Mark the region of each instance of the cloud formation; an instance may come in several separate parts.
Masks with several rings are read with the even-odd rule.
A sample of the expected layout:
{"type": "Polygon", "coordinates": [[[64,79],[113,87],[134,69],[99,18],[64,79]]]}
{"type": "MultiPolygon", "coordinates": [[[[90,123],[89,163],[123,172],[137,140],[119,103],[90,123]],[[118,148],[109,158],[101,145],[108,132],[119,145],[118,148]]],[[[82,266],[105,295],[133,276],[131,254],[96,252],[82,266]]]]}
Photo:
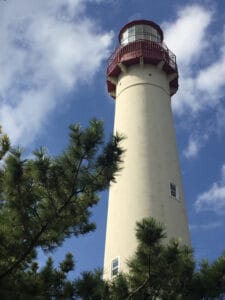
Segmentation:
{"type": "Polygon", "coordinates": [[[191,136],[190,136],[187,148],[183,151],[184,154],[186,158],[189,158],[197,156],[198,153],[200,148],[201,148],[201,145],[199,141],[191,136]]]}
{"type": "Polygon", "coordinates": [[[103,32],[97,23],[85,15],[85,6],[88,0],[22,0],[17,2],[11,1],[1,4],[0,19],[0,42],[1,46],[0,53],[0,123],[9,135],[13,143],[21,143],[26,144],[31,143],[42,129],[49,115],[53,111],[57,104],[62,104],[63,95],[74,89],[80,81],[86,81],[92,78],[100,67],[102,60],[108,56],[112,38],[112,32],[103,32]]]}
{"type": "Polygon", "coordinates": [[[206,135],[202,136],[190,135],[189,138],[187,147],[184,149],[183,153],[184,155],[187,159],[194,158],[197,156],[201,148],[204,147],[204,146],[208,139],[208,135],[204,134],[206,135]]]}
{"type": "Polygon", "coordinates": [[[208,190],[202,193],[198,196],[196,201],[194,205],[195,207],[196,212],[210,211],[215,213],[218,215],[224,215],[225,213],[225,164],[224,164],[221,169],[221,177],[219,181],[218,182],[214,182],[208,190]]]}
{"type": "Polygon", "coordinates": [[[205,59],[204,54],[212,44],[208,42],[211,41],[210,36],[209,26],[212,22],[213,14],[212,10],[199,5],[190,5],[192,6],[187,6],[181,9],[177,12],[177,18],[174,23],[167,23],[165,29],[165,40],[171,50],[176,54],[178,63],[180,79],[179,77],[180,87],[176,96],[174,97],[173,106],[174,111],[179,115],[186,114],[187,110],[192,113],[196,113],[206,108],[209,94],[204,89],[205,84],[200,74],[202,74],[215,62],[207,62],[209,65],[205,67],[205,59]],[[207,94],[202,95],[205,91],[207,94]]]}
{"type": "Polygon", "coordinates": [[[191,231],[196,230],[209,230],[218,228],[222,226],[224,224],[220,221],[214,221],[216,222],[212,222],[205,224],[194,224],[189,226],[189,228],[191,231]]]}
{"type": "Polygon", "coordinates": [[[179,68],[179,83],[180,87],[172,102],[173,106],[173,110],[180,120],[184,122],[188,120],[189,127],[187,132],[191,133],[187,147],[183,152],[186,158],[192,158],[197,157],[200,150],[207,143],[201,136],[209,136],[216,133],[224,132],[224,127],[214,114],[209,121],[201,126],[196,126],[196,121],[206,113],[220,110],[224,111],[224,94],[223,90],[225,86],[225,31],[216,39],[211,29],[215,12],[212,8],[195,4],[180,8],[177,13],[177,18],[174,22],[164,24],[165,30],[165,40],[171,50],[176,54],[179,68]]]}
{"type": "Polygon", "coordinates": [[[188,5],[188,6],[180,8],[177,13],[177,18],[174,23],[165,23],[163,27],[165,27],[164,32],[166,41],[170,49],[175,52],[178,59],[179,66],[185,67],[189,68],[190,63],[192,64],[196,62],[199,58],[203,50],[207,47],[208,43],[208,39],[205,38],[207,29],[212,19],[212,12],[199,5],[188,5]]]}

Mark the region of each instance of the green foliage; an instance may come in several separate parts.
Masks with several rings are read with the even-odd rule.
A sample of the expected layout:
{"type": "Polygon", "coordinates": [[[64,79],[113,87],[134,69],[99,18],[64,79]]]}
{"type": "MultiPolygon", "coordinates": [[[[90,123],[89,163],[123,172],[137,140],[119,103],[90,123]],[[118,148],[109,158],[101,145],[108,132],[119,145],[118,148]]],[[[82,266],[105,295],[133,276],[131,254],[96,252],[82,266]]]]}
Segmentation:
{"type": "Polygon", "coordinates": [[[11,284],[7,285],[1,286],[0,293],[1,299],[19,300],[30,299],[68,299],[74,299],[75,289],[74,282],[67,280],[67,274],[73,270],[73,263],[71,264],[72,257],[70,253],[65,257],[65,261],[61,263],[59,268],[54,267],[52,258],[49,257],[45,265],[42,269],[38,271],[39,268],[37,263],[33,262],[26,270],[22,271],[23,270],[18,271],[14,276],[10,277],[11,284]],[[64,270],[62,270],[61,264],[69,266],[64,270]]]}
{"type": "Polygon", "coordinates": [[[163,225],[152,218],[148,218],[150,219],[144,219],[140,222],[137,222],[136,227],[136,236],[139,243],[139,245],[149,248],[154,247],[158,247],[161,243],[164,238],[166,238],[166,234],[165,229],[163,225]]]}
{"type": "Polygon", "coordinates": [[[129,272],[126,274],[121,273],[110,281],[107,282],[102,279],[102,272],[98,269],[91,272],[83,272],[77,280],[73,281],[67,281],[65,275],[68,272],[73,268],[72,255],[68,254],[64,261],[60,265],[59,271],[53,267],[53,263],[50,258],[45,267],[38,273],[36,265],[31,265],[29,271],[23,274],[29,274],[29,279],[26,280],[25,290],[29,290],[34,300],[36,294],[39,300],[44,289],[45,292],[45,299],[72,299],[95,300],[143,300],[147,299],[154,300],[158,299],[167,300],[178,300],[223,299],[225,288],[224,282],[225,266],[225,255],[223,255],[210,265],[207,261],[203,261],[199,271],[195,271],[195,266],[191,249],[183,245],[180,245],[178,241],[172,240],[167,243],[164,240],[166,236],[163,225],[150,218],[137,223],[137,229],[136,233],[138,241],[138,245],[137,250],[132,259],[128,262],[129,272]],[[36,275],[36,281],[31,277],[36,275]]]}
{"type": "Polygon", "coordinates": [[[110,300],[154,300],[158,299],[165,300],[199,300],[224,299],[225,295],[225,254],[218,258],[214,263],[210,264],[206,261],[202,262],[200,269],[196,272],[192,249],[180,244],[177,240],[173,239],[166,243],[165,238],[166,236],[164,226],[151,218],[149,218],[137,223],[136,234],[138,241],[138,246],[133,258],[130,259],[128,263],[129,270],[127,274],[121,273],[110,281],[104,282],[101,277],[89,272],[87,276],[79,279],[79,283],[76,287],[78,291],[78,295],[83,299],[110,300]],[[93,294],[97,289],[99,294],[95,294],[95,298],[91,298],[93,294]],[[86,292],[86,297],[82,292],[86,292]]]}
{"type": "Polygon", "coordinates": [[[75,281],[76,295],[79,299],[86,300],[101,300],[104,295],[106,287],[104,282],[102,278],[102,271],[98,269],[92,272],[84,272],[82,273],[80,278],[79,278],[75,281]]]}
{"type": "Polygon", "coordinates": [[[0,125],[0,161],[8,151],[10,147],[10,142],[8,136],[2,132],[2,128],[0,125]]]}
{"type": "Polygon", "coordinates": [[[192,276],[194,268],[194,263],[192,255],[192,251],[185,246],[180,245],[176,240],[172,240],[168,243],[162,243],[166,236],[164,226],[153,219],[149,218],[137,223],[136,234],[138,241],[138,246],[134,257],[128,261],[129,272],[126,276],[129,289],[129,294],[127,299],[185,299],[186,295],[188,292],[190,280],[192,276]]]}
{"type": "Polygon", "coordinates": [[[71,253],[67,253],[64,261],[60,263],[60,268],[62,272],[67,273],[74,269],[75,265],[73,259],[73,255],[71,253]]]}
{"type": "Polygon", "coordinates": [[[33,157],[24,159],[22,149],[18,148],[11,149],[8,137],[0,131],[0,159],[2,163],[0,172],[0,299],[13,300],[39,299],[48,300],[56,299],[111,300],[144,300],[148,299],[175,300],[225,299],[225,253],[214,262],[202,261],[199,270],[195,270],[195,265],[192,250],[175,240],[165,242],[166,234],[164,226],[151,218],[145,219],[137,223],[136,234],[138,246],[134,255],[128,262],[129,273],[125,274],[121,273],[110,281],[106,282],[102,279],[102,273],[99,269],[92,272],[83,272],[77,280],[69,280],[68,275],[74,268],[73,254],[68,253],[63,261],[56,268],[50,256],[43,268],[39,268],[36,258],[37,246],[46,251],[50,251],[61,245],[66,238],[83,234],[95,229],[95,225],[90,221],[91,207],[99,202],[98,194],[107,188],[110,181],[115,181],[115,175],[120,169],[119,165],[122,159],[123,151],[120,146],[121,136],[115,135],[108,143],[104,143],[103,126],[101,122],[93,120],[88,128],[84,129],[78,124],[70,126],[70,137],[69,144],[62,154],[55,157],[50,156],[45,148],[41,148],[33,152],[33,157]]]}
{"type": "Polygon", "coordinates": [[[108,284],[108,289],[109,291],[108,298],[106,297],[105,299],[117,300],[120,299],[127,299],[129,295],[129,283],[127,277],[125,274],[121,274],[123,273],[119,274],[109,283],[108,284]]]}
{"type": "Polygon", "coordinates": [[[191,249],[181,245],[175,240],[171,240],[167,245],[164,241],[166,236],[164,226],[151,218],[149,218],[137,223],[136,234],[138,242],[138,246],[135,254],[128,262],[129,272],[126,274],[121,273],[110,281],[104,282],[100,276],[94,272],[85,274],[79,280],[79,284],[76,285],[77,293],[82,299],[111,300],[120,300],[131,299],[135,300],[158,299],[172,300],[179,299],[189,299],[190,291],[194,269],[194,263],[191,249]],[[91,296],[98,290],[93,299],[91,296]]]}
{"type": "Polygon", "coordinates": [[[195,273],[192,286],[193,295],[193,299],[205,299],[209,300],[214,299],[225,299],[225,253],[224,253],[211,264],[206,260],[202,261],[199,271],[195,273]]]}
{"type": "MultiPolygon", "coordinates": [[[[115,175],[119,170],[119,166],[123,152],[119,144],[122,138],[118,135],[113,136],[108,143],[104,142],[103,122],[92,120],[89,127],[84,129],[78,124],[70,125],[70,139],[67,147],[62,154],[55,157],[50,156],[45,148],[41,148],[33,152],[33,157],[24,159],[22,149],[18,148],[9,149],[9,142],[5,135],[0,136],[0,160],[7,153],[0,172],[1,194],[0,201],[0,298],[5,299],[1,291],[9,289],[22,291],[19,286],[23,287],[23,292],[30,291],[35,295],[35,288],[40,294],[42,289],[46,295],[51,295],[66,277],[65,276],[73,267],[72,255],[68,254],[64,262],[60,264],[59,270],[54,269],[52,261],[48,261],[46,267],[38,273],[38,267],[35,261],[37,247],[41,247],[44,251],[50,251],[61,245],[66,238],[87,233],[95,229],[95,224],[90,221],[91,207],[99,202],[98,194],[107,188],[110,181],[115,181],[115,175]],[[40,289],[39,281],[46,282],[47,286],[40,289]]],[[[66,282],[67,290],[70,290],[70,281],[66,282]]]]}

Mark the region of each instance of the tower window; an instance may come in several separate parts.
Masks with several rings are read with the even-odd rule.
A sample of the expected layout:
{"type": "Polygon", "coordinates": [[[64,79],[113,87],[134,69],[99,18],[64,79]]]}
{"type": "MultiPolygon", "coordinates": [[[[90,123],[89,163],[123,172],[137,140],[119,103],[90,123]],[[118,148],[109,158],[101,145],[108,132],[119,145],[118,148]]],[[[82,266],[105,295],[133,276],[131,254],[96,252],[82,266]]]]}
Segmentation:
{"type": "Polygon", "coordinates": [[[113,258],[111,265],[111,277],[113,277],[117,275],[118,275],[119,271],[119,259],[118,257],[114,259],[113,258]]]}
{"type": "Polygon", "coordinates": [[[178,195],[178,188],[176,184],[171,182],[170,183],[170,196],[171,196],[178,199],[179,198],[178,195]]]}

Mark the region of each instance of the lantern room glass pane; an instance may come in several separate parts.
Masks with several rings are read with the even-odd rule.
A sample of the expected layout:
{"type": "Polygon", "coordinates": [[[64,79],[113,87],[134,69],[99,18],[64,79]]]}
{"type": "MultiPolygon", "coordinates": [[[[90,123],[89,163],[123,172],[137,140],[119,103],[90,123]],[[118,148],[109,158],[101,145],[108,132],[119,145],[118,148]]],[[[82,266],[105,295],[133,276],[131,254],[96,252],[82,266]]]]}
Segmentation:
{"type": "Polygon", "coordinates": [[[144,34],[149,34],[147,35],[151,34],[153,28],[151,26],[147,25],[141,25],[143,26],[143,30],[144,34]]]}
{"type": "Polygon", "coordinates": [[[131,26],[133,27],[128,28],[128,42],[132,42],[135,41],[135,26],[131,26]]]}
{"type": "Polygon", "coordinates": [[[135,39],[137,40],[141,40],[145,39],[144,33],[143,30],[143,26],[141,23],[140,25],[136,25],[135,28],[135,39]]]}
{"type": "Polygon", "coordinates": [[[161,42],[161,37],[157,30],[151,26],[150,25],[142,24],[138,24],[128,28],[123,32],[121,40],[121,45],[124,46],[131,42],[133,42],[139,40],[147,40],[155,42],[161,42]]]}
{"type": "Polygon", "coordinates": [[[131,26],[133,27],[129,27],[128,30],[128,35],[130,36],[135,34],[135,26],[131,26]]]}
{"type": "Polygon", "coordinates": [[[128,44],[128,30],[127,30],[125,31],[124,31],[122,35],[121,44],[124,45],[128,44]]]}

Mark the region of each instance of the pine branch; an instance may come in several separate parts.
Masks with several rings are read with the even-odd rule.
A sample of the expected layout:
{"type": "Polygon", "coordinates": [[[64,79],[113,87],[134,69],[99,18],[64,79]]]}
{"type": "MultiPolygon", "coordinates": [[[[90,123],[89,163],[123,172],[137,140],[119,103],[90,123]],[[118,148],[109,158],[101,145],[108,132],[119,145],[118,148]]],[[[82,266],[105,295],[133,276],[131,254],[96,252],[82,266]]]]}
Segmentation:
{"type": "Polygon", "coordinates": [[[146,280],[137,288],[132,292],[130,294],[127,298],[127,300],[133,299],[132,298],[132,297],[145,287],[149,282],[150,280],[150,278],[146,278],[146,280]]]}
{"type": "MultiPolygon", "coordinates": [[[[102,140],[102,125],[96,121],[90,124],[94,127],[83,131],[82,133],[78,127],[72,127],[71,139],[70,144],[64,153],[54,160],[43,161],[44,157],[44,151],[36,152],[37,160],[33,160],[21,161],[21,152],[17,149],[12,150],[10,155],[7,160],[5,173],[6,179],[5,185],[7,202],[8,207],[12,217],[16,215],[15,220],[17,226],[21,226],[21,230],[14,233],[9,217],[7,227],[8,231],[12,230],[12,238],[7,240],[9,243],[8,252],[11,256],[11,262],[6,263],[6,259],[1,267],[0,280],[1,281],[10,275],[18,276],[20,268],[24,271],[21,266],[26,265],[36,247],[41,246],[49,249],[58,245],[73,232],[74,235],[87,232],[92,229],[89,217],[89,209],[97,200],[97,193],[105,189],[110,180],[119,169],[117,163],[119,164],[122,151],[118,145],[121,140],[117,137],[105,146],[102,140]],[[101,154],[99,156],[99,146],[104,146],[101,154]],[[14,243],[14,237],[18,238],[18,242],[14,243]],[[49,161],[54,163],[51,168],[49,161]],[[14,249],[15,243],[18,247],[14,249]]],[[[9,281],[13,279],[9,276],[9,281]]]]}
{"type": "Polygon", "coordinates": [[[44,227],[43,225],[42,228],[39,232],[35,237],[28,248],[27,249],[11,266],[5,271],[1,274],[0,275],[0,281],[5,277],[12,273],[12,271],[14,271],[27,257],[32,251],[36,245],[38,240],[40,237],[44,232],[47,228],[47,223],[44,227]]]}
{"type": "MultiPolygon", "coordinates": [[[[56,219],[54,219],[54,221],[52,220],[53,222],[50,221],[43,226],[42,225],[41,229],[36,235],[25,252],[11,265],[8,269],[1,274],[0,275],[0,281],[5,277],[12,273],[14,270],[18,268],[21,263],[25,260],[36,246],[38,241],[42,235],[48,228],[51,223],[56,222],[56,219]]],[[[68,198],[58,211],[57,213],[59,217],[60,215],[70,202],[72,198],[74,195],[74,186],[73,189],[69,197],[68,198]]],[[[76,182],[83,159],[83,156],[82,156],[78,165],[75,182],[76,182]]]]}

